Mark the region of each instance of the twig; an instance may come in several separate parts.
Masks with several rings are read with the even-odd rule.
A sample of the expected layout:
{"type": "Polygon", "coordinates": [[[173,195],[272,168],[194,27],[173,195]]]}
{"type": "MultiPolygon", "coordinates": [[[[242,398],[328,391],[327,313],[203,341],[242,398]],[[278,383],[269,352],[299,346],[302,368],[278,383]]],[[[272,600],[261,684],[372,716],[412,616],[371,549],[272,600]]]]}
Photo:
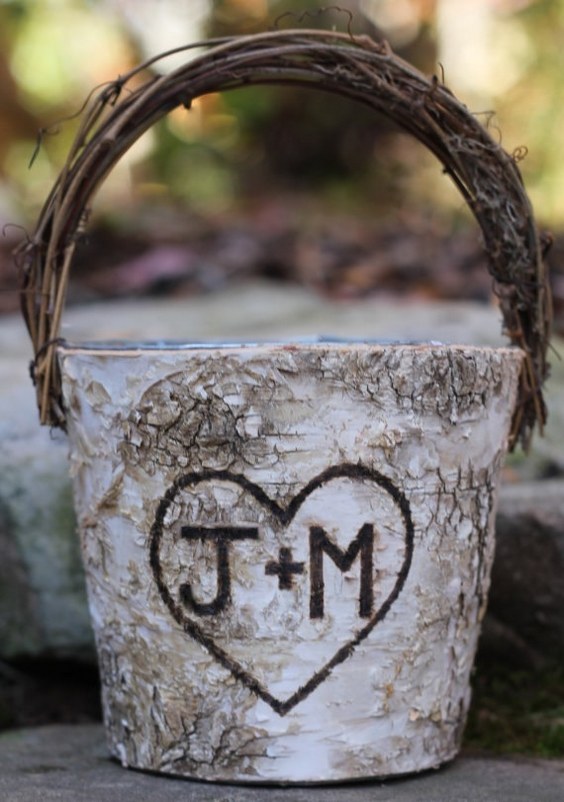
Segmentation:
{"type": "Polygon", "coordinates": [[[543,259],[548,238],[541,239],[516,161],[525,153],[521,148],[508,155],[487,129],[492,116],[487,112],[486,127],[444,86],[444,74],[431,80],[391,52],[387,42],[352,36],[350,23],[348,33],[313,30],[274,30],[259,34],[199,42],[172,50],[148,60],[87,98],[80,125],[66,163],[42,210],[33,237],[20,244],[18,251],[22,308],[36,354],[35,375],[42,422],[65,427],[60,380],[55,363],[55,349],[74,246],[96,191],[121,156],[146,130],[175,107],[188,105],[199,96],[254,84],[284,84],[309,87],[352,98],[389,117],[433,152],[464,198],[480,226],[508,337],[526,353],[519,400],[513,422],[512,443],[519,441],[527,448],[536,425],[542,430],[547,415],[541,389],[548,374],[547,356],[552,316],[551,297],[543,259]],[[128,83],[166,56],[195,49],[204,51],[165,76],[149,75],[143,84],[128,88],[128,83]]]}

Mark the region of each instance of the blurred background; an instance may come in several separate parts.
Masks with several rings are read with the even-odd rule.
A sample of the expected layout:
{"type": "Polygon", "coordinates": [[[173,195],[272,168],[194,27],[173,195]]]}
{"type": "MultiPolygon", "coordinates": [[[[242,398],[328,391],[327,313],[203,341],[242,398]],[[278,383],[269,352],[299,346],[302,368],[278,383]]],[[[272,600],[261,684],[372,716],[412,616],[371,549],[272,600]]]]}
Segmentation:
{"type": "MultiPolygon", "coordinates": [[[[127,154],[98,195],[89,235],[75,271],[70,301],[88,301],[104,297],[209,291],[235,279],[254,275],[299,282],[340,299],[378,292],[422,297],[491,299],[478,233],[458,195],[432,156],[413,140],[358,104],[306,90],[255,88],[198,99],[189,113],[179,109],[143,137],[127,154]]],[[[525,157],[520,165],[541,226],[551,229],[557,241],[551,255],[559,327],[562,288],[560,228],[564,219],[564,161],[560,156],[564,119],[564,0],[340,0],[339,9],[301,0],[0,0],[0,302],[2,312],[17,309],[11,250],[25,230],[32,231],[37,213],[65,159],[77,121],[58,122],[76,113],[91,88],[116,77],[150,55],[206,37],[284,27],[329,27],[386,37],[396,51],[427,74],[437,74],[484,123],[509,152],[525,157]],[[35,153],[39,130],[44,131],[39,152],[35,153]]],[[[155,69],[170,70],[187,54],[163,60],[155,69]]]]}

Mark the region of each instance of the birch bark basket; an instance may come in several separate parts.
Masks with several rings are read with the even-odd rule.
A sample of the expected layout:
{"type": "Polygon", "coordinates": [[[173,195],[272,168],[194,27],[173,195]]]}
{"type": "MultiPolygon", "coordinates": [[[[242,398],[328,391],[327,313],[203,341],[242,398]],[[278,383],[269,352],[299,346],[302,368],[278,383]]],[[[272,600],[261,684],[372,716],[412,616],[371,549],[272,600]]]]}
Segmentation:
{"type": "Polygon", "coordinates": [[[433,767],[453,757],[458,749],[469,701],[469,677],[487,593],[493,549],[494,499],[499,470],[507,445],[522,359],[519,350],[427,345],[324,345],[98,350],[68,347],[60,349],[75,491],[92,614],[101,662],[105,719],[112,753],[126,765],[204,779],[291,782],[315,782],[400,774],[433,767]]]}
{"type": "Polygon", "coordinates": [[[542,394],[550,326],[550,296],[540,238],[516,163],[437,79],[429,79],[392,54],[386,42],[332,32],[298,30],[222,39],[197,45],[205,51],[167,75],[142,76],[156,58],[105,87],[88,102],[69,158],[42,210],[35,233],[18,251],[22,307],[36,355],[32,367],[42,423],[67,429],[90,604],[100,660],[105,722],[111,751],[125,765],[199,779],[256,782],[328,782],[419,772],[453,758],[459,746],[469,701],[469,677],[485,605],[492,558],[495,493],[503,456],[518,440],[526,446],[536,425],[542,428],[546,415],[542,394]],[[92,197],[114,164],[139,136],[168,112],[204,94],[255,84],[282,83],[320,89],[365,103],[414,135],[438,157],[480,224],[506,332],[513,347],[498,349],[458,346],[321,342],[228,346],[72,345],[60,341],[59,330],[70,266],[92,197]]]}

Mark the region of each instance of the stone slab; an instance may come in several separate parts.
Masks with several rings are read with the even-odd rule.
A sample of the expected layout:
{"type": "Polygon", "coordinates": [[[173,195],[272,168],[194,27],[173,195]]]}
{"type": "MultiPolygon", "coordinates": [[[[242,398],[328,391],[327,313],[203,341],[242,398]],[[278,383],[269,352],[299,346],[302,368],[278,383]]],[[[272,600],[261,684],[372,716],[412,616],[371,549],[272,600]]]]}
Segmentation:
{"type": "MultiPolygon", "coordinates": [[[[39,427],[28,367],[32,351],[20,316],[0,319],[0,549],[5,558],[0,566],[0,659],[46,655],[56,658],[95,659],[88,616],[72,507],[65,435],[39,427]]],[[[500,314],[495,308],[469,303],[404,303],[376,298],[346,302],[329,301],[299,287],[253,282],[197,298],[124,301],[68,309],[62,333],[72,342],[99,337],[134,339],[182,338],[196,340],[285,338],[326,334],[348,337],[375,337],[438,340],[449,343],[502,344],[500,314]]],[[[526,466],[551,463],[564,465],[564,364],[555,358],[547,395],[551,414],[545,438],[537,438],[526,466]]]]}
{"type": "MultiPolygon", "coordinates": [[[[496,525],[496,553],[489,598],[489,623],[496,622],[495,645],[491,657],[521,667],[541,667],[545,659],[561,665],[564,652],[564,479],[559,478],[509,484],[501,489],[496,525]]],[[[481,646],[493,645],[487,637],[481,646]]]]}
{"type": "MultiPolygon", "coordinates": [[[[94,660],[93,641],[89,623],[68,472],[66,436],[61,432],[40,427],[28,368],[32,348],[20,315],[0,318],[0,549],[6,558],[0,565],[0,658],[9,659],[47,655],[51,657],[94,660]]],[[[473,304],[451,304],[409,305],[371,300],[337,303],[328,301],[303,288],[252,282],[194,298],[110,302],[71,308],[65,314],[62,334],[72,343],[95,339],[183,339],[190,341],[277,339],[327,333],[348,337],[435,338],[450,342],[502,343],[500,319],[495,310],[473,304]]]]}
{"type": "Polygon", "coordinates": [[[181,799],[187,802],[308,802],[413,802],[554,802],[564,798],[564,762],[524,758],[490,758],[463,756],[439,770],[408,778],[386,782],[377,781],[320,787],[279,787],[219,785],[160,777],[124,769],[107,757],[102,727],[98,725],[53,725],[45,727],[8,732],[0,736],[0,799],[4,802],[175,802],[181,799]]]}

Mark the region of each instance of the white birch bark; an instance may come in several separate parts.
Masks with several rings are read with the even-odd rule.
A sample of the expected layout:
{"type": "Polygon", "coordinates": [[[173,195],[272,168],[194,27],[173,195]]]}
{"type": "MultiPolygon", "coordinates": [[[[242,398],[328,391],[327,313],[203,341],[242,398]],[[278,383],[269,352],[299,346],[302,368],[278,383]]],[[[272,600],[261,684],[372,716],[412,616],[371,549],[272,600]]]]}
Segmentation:
{"type": "Polygon", "coordinates": [[[522,356],[519,350],[430,345],[400,346],[317,344],[303,345],[142,350],[60,349],[71,442],[71,463],[90,603],[102,673],[104,712],[111,751],[126,765],[203,779],[287,782],[319,782],[403,774],[439,765],[457,754],[469,701],[469,677],[486,600],[493,548],[492,529],[497,476],[506,448],[522,356]]]}

